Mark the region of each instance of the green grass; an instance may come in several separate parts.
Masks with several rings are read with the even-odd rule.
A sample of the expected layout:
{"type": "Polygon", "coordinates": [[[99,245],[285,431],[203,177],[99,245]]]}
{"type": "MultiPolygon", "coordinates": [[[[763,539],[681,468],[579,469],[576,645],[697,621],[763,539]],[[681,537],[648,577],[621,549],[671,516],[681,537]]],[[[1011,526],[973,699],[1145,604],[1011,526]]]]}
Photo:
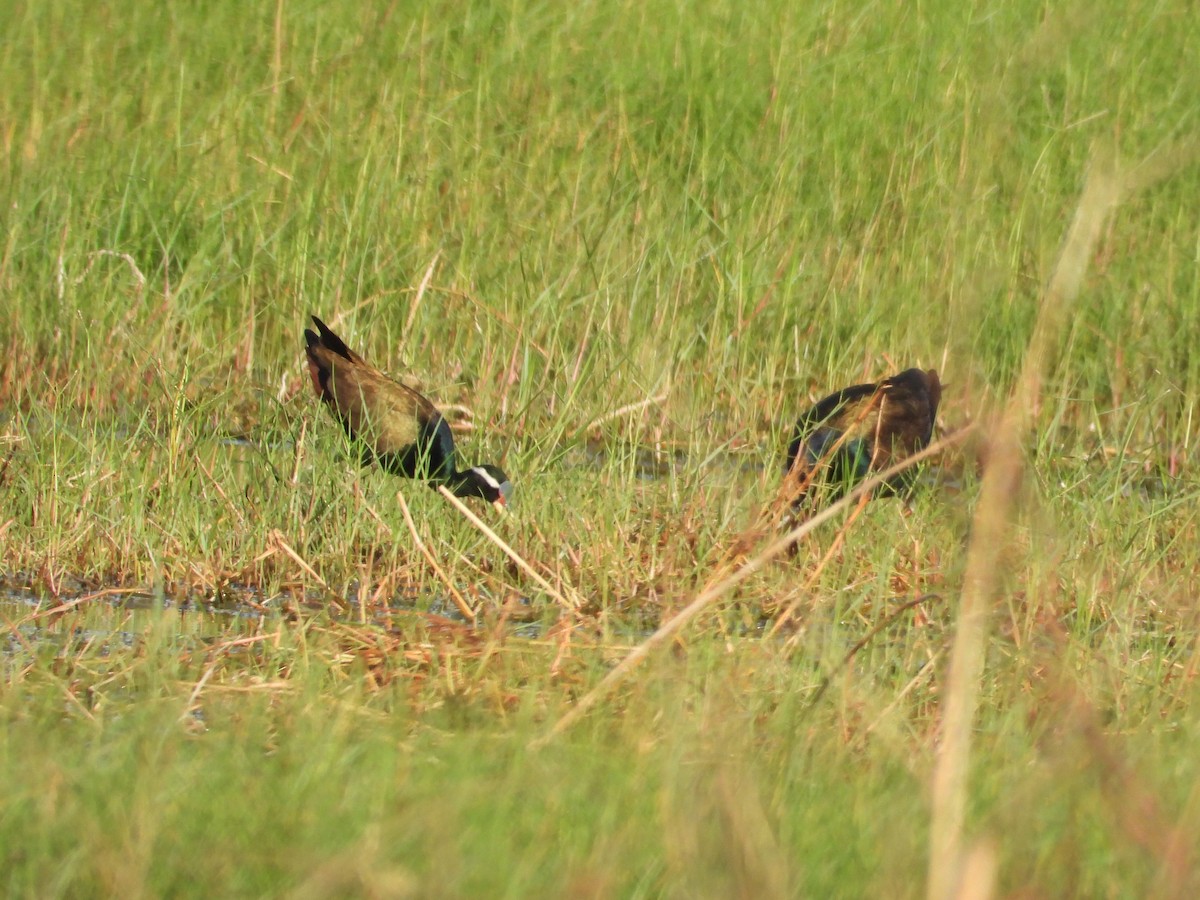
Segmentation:
{"type": "Polygon", "coordinates": [[[994,855],[998,892],[1047,896],[1189,896],[1197,886],[1197,502],[1199,166],[1187,163],[1200,127],[1188,4],[706,4],[652,0],[636,4],[395,4],[383,10],[342,3],[16,4],[0,54],[0,294],[0,578],[11,591],[0,599],[8,637],[0,693],[0,883],[13,895],[844,896],[924,894],[933,821],[930,797],[978,482],[974,450],[946,452],[943,485],[922,492],[909,512],[886,500],[805,537],[798,552],[752,575],[552,742],[530,749],[648,633],[770,539],[752,526],[777,487],[788,426],[825,391],[920,363],[942,371],[944,428],[983,421],[1013,387],[1086,180],[1111,150],[1128,191],[1102,230],[1062,332],[1054,335],[1025,447],[1027,468],[993,596],[970,772],[966,847],[994,855]],[[356,464],[307,385],[300,331],[313,311],[388,371],[416,373],[437,401],[470,409],[458,443],[466,462],[500,462],[518,488],[514,515],[486,520],[559,592],[584,601],[573,617],[439,495],[356,464]],[[480,613],[477,627],[445,621],[445,590],[414,545],[395,493],[401,491],[437,564],[480,613]],[[789,606],[796,616],[777,638],[760,637],[789,606]]]}

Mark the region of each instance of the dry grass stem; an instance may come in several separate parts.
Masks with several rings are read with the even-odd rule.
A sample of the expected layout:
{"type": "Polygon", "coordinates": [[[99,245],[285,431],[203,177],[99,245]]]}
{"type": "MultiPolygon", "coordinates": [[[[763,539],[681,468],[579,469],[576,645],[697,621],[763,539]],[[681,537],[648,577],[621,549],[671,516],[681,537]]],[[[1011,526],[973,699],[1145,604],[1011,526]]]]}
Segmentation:
{"type": "Polygon", "coordinates": [[[568,611],[577,612],[582,604],[577,597],[570,600],[546,581],[528,562],[444,486],[439,486],[438,490],[486,537],[499,548],[551,596],[559,602],[568,611]]]}
{"type": "Polygon", "coordinates": [[[412,333],[412,329],[420,306],[431,281],[441,254],[439,249],[430,261],[416,292],[411,302],[403,333],[406,337],[412,333]]]}
{"type": "Polygon", "coordinates": [[[280,530],[273,530],[271,536],[277,547],[294,561],[301,569],[318,583],[327,593],[331,590],[326,582],[288,543],[280,530]]]}
{"type": "Polygon", "coordinates": [[[616,666],[587,694],[582,697],[546,734],[531,742],[531,747],[541,746],[573,725],[618,684],[649,654],[670,640],[684,627],[712,604],[786,550],[796,541],[826,522],[894,476],[966,438],[971,429],[966,427],[944,438],[871,477],[831,505],[793,528],[725,577],[705,589],[671,619],[631,652],[616,666]]]}
{"type": "Polygon", "coordinates": [[[989,435],[990,453],[973,522],[946,691],[941,739],[934,771],[928,889],[929,900],[948,900],[961,889],[964,858],[962,847],[971,741],[986,642],[988,614],[999,583],[998,563],[1007,539],[1008,524],[1020,484],[1030,417],[1038,399],[1042,377],[1103,228],[1121,193],[1114,165],[1108,154],[1096,155],[1058,263],[1048,285],[1019,378],[1000,418],[989,435]]]}
{"type": "Polygon", "coordinates": [[[471,622],[476,622],[476,614],[470,605],[456,588],[419,535],[410,511],[402,492],[397,492],[397,498],[403,515],[416,547],[432,568],[436,576],[444,585],[450,594],[461,614],[471,622]]]}
{"type": "Polygon", "coordinates": [[[653,405],[659,405],[665,402],[671,393],[669,387],[658,394],[604,413],[595,418],[580,430],[581,433],[587,433],[604,423],[620,417],[643,409],[653,405]]]}

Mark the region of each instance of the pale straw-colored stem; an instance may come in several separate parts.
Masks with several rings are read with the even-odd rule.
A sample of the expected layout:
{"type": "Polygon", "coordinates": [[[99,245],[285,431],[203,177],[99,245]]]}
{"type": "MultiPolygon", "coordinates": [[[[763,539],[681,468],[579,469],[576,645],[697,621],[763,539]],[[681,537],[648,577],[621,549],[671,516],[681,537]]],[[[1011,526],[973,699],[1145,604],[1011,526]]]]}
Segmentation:
{"type": "Polygon", "coordinates": [[[524,558],[499,536],[458,498],[442,484],[437,488],[472,524],[511,559],[544,590],[553,597],[566,609],[575,612],[581,604],[576,600],[570,600],[541,576],[524,558]]]}
{"type": "Polygon", "coordinates": [[[1044,372],[1080,286],[1103,227],[1119,200],[1120,188],[1111,154],[1099,154],[1094,160],[1058,262],[1045,292],[1021,372],[1004,410],[989,436],[990,452],[973,521],[956,628],[944,696],[941,734],[933,778],[927,897],[931,900],[950,900],[965,891],[964,829],[971,741],[986,650],[988,616],[998,589],[1001,556],[1024,465],[1023,449],[1044,372]]]}
{"type": "Polygon", "coordinates": [[[547,733],[531,742],[531,747],[541,746],[571,726],[582,717],[653,651],[669,641],[686,625],[715,602],[789,548],[794,542],[842,512],[845,508],[901,472],[963,439],[972,430],[965,427],[867,480],[833,504],[793,528],[728,575],[705,589],[686,606],[629,654],[594,688],[580,699],[547,733]]]}

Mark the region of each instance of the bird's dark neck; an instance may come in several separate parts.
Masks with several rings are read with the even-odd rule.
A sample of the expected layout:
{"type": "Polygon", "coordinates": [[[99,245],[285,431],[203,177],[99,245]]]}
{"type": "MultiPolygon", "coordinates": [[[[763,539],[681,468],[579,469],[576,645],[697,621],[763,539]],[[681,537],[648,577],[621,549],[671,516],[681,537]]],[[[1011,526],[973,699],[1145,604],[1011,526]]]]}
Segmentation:
{"type": "Polygon", "coordinates": [[[477,480],[472,477],[469,468],[465,470],[456,470],[435,482],[431,482],[431,487],[437,488],[438,484],[443,484],[455,496],[460,498],[477,497],[486,497],[477,480]]]}
{"type": "Polygon", "coordinates": [[[440,483],[447,483],[461,474],[456,470],[454,441],[448,425],[439,414],[422,424],[416,441],[396,452],[376,455],[368,447],[365,452],[368,460],[374,455],[385,470],[404,477],[427,479],[435,486],[440,483]]]}
{"type": "Polygon", "coordinates": [[[449,426],[443,417],[439,415],[424,427],[421,442],[428,447],[428,455],[430,487],[436,490],[439,485],[444,485],[458,498],[483,496],[477,482],[470,476],[469,471],[457,470],[454,442],[449,426]]]}
{"type": "Polygon", "coordinates": [[[429,474],[432,479],[448,481],[459,474],[456,469],[455,450],[453,438],[448,424],[441,415],[435,414],[434,418],[424,425],[422,429],[421,443],[426,444],[428,448],[429,474]]]}

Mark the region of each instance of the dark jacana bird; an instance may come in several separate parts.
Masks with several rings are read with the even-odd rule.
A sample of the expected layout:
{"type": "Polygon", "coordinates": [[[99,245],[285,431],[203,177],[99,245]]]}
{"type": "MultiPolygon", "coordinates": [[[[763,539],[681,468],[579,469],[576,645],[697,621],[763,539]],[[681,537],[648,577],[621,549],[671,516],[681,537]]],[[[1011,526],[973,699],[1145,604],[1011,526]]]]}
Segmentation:
{"type": "Polygon", "coordinates": [[[307,362],[316,394],[332,411],[354,443],[362,447],[364,465],[374,459],[384,470],[399,476],[428,480],[433,488],[443,484],[456,496],[481,498],[503,508],[513,488],[505,472],[493,465],[477,465],[460,471],[456,466],[454,441],[449,426],[430,400],[415,390],[388,377],[351,350],[315,314],[311,318],[318,331],[305,330],[307,362]]]}
{"type": "MultiPolygon", "coordinates": [[[[835,499],[856,482],[866,478],[871,471],[883,470],[926,447],[930,442],[941,393],[941,384],[936,371],[912,368],[879,382],[855,385],[826,396],[799,418],[788,450],[786,471],[800,480],[801,488],[797,504],[803,499],[807,488],[816,481],[827,485],[830,498],[835,499]]],[[[915,473],[910,468],[881,487],[881,493],[894,493],[911,486],[915,473]]]]}

